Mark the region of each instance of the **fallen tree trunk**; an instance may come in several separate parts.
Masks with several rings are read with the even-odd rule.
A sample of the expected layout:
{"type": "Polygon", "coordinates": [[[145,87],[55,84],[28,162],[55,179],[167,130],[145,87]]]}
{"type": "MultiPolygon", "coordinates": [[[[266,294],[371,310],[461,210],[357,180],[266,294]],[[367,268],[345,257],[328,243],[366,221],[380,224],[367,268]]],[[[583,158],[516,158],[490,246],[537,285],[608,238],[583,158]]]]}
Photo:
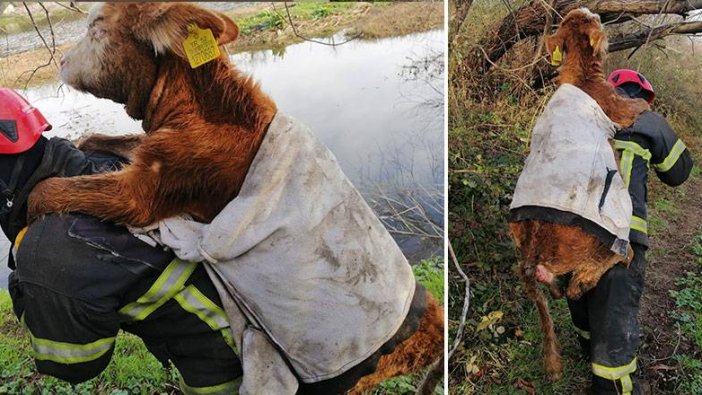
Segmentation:
{"type": "Polygon", "coordinates": [[[609,44],[608,51],[614,52],[637,47],[670,35],[690,35],[702,33],[702,21],[696,21],[694,22],[688,22],[666,25],[644,30],[618,38],[609,44]]]}
{"type": "MultiPolygon", "coordinates": [[[[534,0],[516,10],[505,17],[495,33],[491,34],[480,41],[475,49],[467,59],[467,67],[478,74],[484,74],[512,48],[519,42],[527,38],[542,34],[547,18],[546,5],[545,0],[534,0]]],[[[634,17],[644,15],[677,15],[685,17],[691,12],[702,8],[702,0],[662,0],[658,1],[644,0],[556,0],[552,8],[560,15],[564,16],[570,11],[576,8],[585,7],[600,15],[603,23],[614,24],[622,23],[630,20],[634,17]]],[[[698,22],[689,22],[659,26],[652,29],[646,28],[624,37],[619,41],[610,45],[610,52],[631,48],[672,34],[692,34],[700,32],[698,22]],[[641,35],[647,36],[641,42],[641,35]]]]}

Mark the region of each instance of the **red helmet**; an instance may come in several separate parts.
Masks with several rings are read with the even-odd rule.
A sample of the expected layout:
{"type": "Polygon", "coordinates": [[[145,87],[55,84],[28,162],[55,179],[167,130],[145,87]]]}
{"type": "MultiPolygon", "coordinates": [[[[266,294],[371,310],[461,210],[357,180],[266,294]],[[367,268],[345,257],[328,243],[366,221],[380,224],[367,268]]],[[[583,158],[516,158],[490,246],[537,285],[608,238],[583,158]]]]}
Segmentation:
{"type": "Polygon", "coordinates": [[[4,88],[0,88],[0,154],[17,154],[28,150],[35,144],[43,132],[51,129],[52,127],[38,110],[32,106],[21,96],[12,89],[4,88]]]}
{"type": "Polygon", "coordinates": [[[647,102],[652,103],[655,97],[655,93],[651,84],[642,74],[634,70],[628,69],[620,69],[612,72],[608,78],[609,83],[616,88],[626,83],[633,83],[637,85],[648,94],[647,102]]]}

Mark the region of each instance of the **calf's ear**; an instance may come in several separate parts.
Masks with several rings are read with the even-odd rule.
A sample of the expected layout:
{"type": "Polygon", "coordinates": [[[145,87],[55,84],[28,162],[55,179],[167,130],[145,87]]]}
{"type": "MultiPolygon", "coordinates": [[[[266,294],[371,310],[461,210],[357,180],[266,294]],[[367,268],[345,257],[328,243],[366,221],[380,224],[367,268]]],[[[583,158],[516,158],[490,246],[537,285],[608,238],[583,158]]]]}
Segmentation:
{"type": "Polygon", "coordinates": [[[604,56],[606,53],[608,45],[607,37],[601,29],[596,29],[594,28],[587,32],[589,38],[589,42],[594,54],[598,54],[604,56]]]}
{"type": "Polygon", "coordinates": [[[227,16],[218,12],[218,15],[222,20],[224,22],[225,28],[223,32],[217,38],[218,44],[223,45],[235,41],[239,34],[239,29],[237,25],[227,16]]]}
{"type": "Polygon", "coordinates": [[[205,9],[191,4],[175,3],[141,3],[137,4],[125,4],[121,6],[127,8],[131,17],[133,34],[139,39],[151,43],[157,53],[171,52],[185,59],[184,43],[190,32],[192,25],[196,26],[200,29],[210,29],[219,46],[236,40],[239,30],[237,26],[230,18],[223,14],[205,9]]]}
{"type": "Polygon", "coordinates": [[[556,34],[545,36],[545,44],[549,55],[550,61],[553,66],[559,66],[563,63],[564,49],[563,40],[556,34]]]}

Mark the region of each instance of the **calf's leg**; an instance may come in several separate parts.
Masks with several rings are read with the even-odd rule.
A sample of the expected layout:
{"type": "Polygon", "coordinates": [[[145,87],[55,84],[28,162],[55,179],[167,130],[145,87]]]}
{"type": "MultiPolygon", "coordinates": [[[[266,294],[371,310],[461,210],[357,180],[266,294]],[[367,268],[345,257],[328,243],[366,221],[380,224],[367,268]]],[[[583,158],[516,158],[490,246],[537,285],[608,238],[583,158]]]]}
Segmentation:
{"type": "Polygon", "coordinates": [[[427,294],[427,308],[417,331],[397,347],[392,353],[382,356],[379,361],[375,372],[361,379],[348,394],[353,395],[359,395],[370,390],[384,380],[395,376],[415,373],[428,366],[443,354],[444,347],[444,329],[443,308],[432,295],[427,294]]]}
{"type": "Polygon", "coordinates": [[[535,278],[533,266],[522,263],[520,263],[519,272],[522,281],[528,296],[536,305],[540,317],[541,327],[544,337],[544,361],[545,369],[551,381],[555,381],[561,378],[563,367],[553,322],[548,311],[548,303],[544,294],[538,287],[535,278]]]}

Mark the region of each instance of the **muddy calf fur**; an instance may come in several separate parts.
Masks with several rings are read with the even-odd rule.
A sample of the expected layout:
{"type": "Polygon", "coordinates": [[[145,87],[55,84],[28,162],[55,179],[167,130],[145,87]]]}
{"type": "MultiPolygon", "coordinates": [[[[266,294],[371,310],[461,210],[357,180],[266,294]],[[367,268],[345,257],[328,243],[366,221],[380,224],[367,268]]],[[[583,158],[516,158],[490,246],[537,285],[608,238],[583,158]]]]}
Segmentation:
{"type": "MultiPolygon", "coordinates": [[[[209,223],[238,193],[251,163],[277,110],[274,103],[253,80],[236,69],[224,55],[194,69],[190,67],[182,46],[191,25],[211,30],[219,45],[235,41],[239,31],[234,22],[222,14],[184,3],[145,4],[109,3],[96,6],[90,11],[86,36],[62,58],[61,78],[68,84],[80,90],[124,104],[128,115],[141,120],[146,133],[134,147],[127,143],[125,153],[133,162],[119,171],[100,175],[46,180],[36,187],[29,201],[30,218],[52,212],[81,212],[114,222],[136,226],[144,226],[177,214],[188,213],[198,220],[209,223]]],[[[441,307],[430,295],[427,299],[428,308],[419,330],[381,359],[375,372],[361,379],[353,392],[358,393],[391,376],[416,372],[440,357],[443,351],[443,316],[441,307]]],[[[109,148],[120,147],[119,141],[94,139],[85,142],[86,146],[109,148]]]]}

